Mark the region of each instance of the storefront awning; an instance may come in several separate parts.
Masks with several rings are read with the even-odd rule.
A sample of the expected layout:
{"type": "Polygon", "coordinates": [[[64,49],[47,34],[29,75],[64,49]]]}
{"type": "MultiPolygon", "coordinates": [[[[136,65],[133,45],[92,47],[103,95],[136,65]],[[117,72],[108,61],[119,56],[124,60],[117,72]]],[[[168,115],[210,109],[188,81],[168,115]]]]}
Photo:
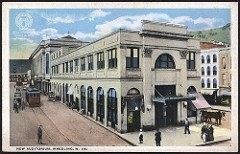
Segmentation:
{"type": "Polygon", "coordinates": [[[73,95],[74,90],[72,86],[70,86],[68,90],[67,94],[72,95],[73,95]]]}
{"type": "Polygon", "coordinates": [[[165,103],[163,102],[170,101],[184,101],[193,100],[197,98],[194,96],[172,96],[170,97],[153,97],[152,100],[154,102],[165,103]]]}
{"type": "Polygon", "coordinates": [[[226,90],[221,90],[219,94],[221,96],[231,96],[231,92],[226,90]]]}
{"type": "Polygon", "coordinates": [[[197,109],[202,109],[211,108],[211,107],[202,95],[203,94],[197,93],[194,95],[196,96],[196,100],[192,100],[192,102],[197,109]]]}
{"type": "Polygon", "coordinates": [[[214,91],[216,91],[216,89],[202,89],[201,92],[202,94],[206,94],[213,95],[214,91]]]}

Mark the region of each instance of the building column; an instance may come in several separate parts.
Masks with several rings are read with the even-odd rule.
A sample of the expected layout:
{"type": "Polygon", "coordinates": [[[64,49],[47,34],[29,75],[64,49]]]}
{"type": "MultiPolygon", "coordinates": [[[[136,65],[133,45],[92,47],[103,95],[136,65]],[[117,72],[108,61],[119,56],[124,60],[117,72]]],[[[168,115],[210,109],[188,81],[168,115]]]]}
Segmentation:
{"type": "MultiPolygon", "coordinates": [[[[107,90],[105,94],[104,92],[104,119],[103,120],[104,126],[107,126],[107,109],[108,109],[107,105],[107,101],[108,95],[107,90]]],[[[105,90],[104,89],[104,91],[105,91],[105,90]]]]}

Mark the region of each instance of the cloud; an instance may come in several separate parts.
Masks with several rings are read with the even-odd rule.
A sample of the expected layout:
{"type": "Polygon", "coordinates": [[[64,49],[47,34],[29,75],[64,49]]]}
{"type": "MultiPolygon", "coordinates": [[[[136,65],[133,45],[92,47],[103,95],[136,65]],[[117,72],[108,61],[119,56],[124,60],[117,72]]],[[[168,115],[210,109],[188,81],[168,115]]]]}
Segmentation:
{"type": "Polygon", "coordinates": [[[110,12],[102,11],[100,8],[99,10],[96,10],[92,11],[88,16],[90,17],[88,19],[91,21],[93,21],[95,18],[104,17],[112,13],[110,12]]]}
{"type": "Polygon", "coordinates": [[[216,23],[216,19],[214,18],[204,18],[200,17],[198,18],[193,21],[195,25],[196,24],[205,24],[209,26],[211,28],[213,28],[215,23],[216,23]]]}
{"type": "Polygon", "coordinates": [[[60,15],[61,16],[54,14],[49,15],[47,14],[41,14],[42,15],[40,16],[46,20],[48,24],[55,24],[62,23],[69,24],[74,23],[78,21],[82,21],[86,19],[87,19],[87,18],[81,15],[73,14],[66,14],[68,15],[64,14],[60,15]]]}
{"type": "Polygon", "coordinates": [[[49,15],[44,13],[40,16],[46,20],[48,24],[56,24],[61,23],[70,24],[80,21],[87,20],[92,21],[96,19],[97,18],[104,17],[112,13],[110,12],[103,11],[100,9],[96,10],[95,10],[84,16],[85,15],[73,14],[69,14],[65,15],[67,14],[58,15],[54,14],[53,16],[53,14],[49,15]]]}

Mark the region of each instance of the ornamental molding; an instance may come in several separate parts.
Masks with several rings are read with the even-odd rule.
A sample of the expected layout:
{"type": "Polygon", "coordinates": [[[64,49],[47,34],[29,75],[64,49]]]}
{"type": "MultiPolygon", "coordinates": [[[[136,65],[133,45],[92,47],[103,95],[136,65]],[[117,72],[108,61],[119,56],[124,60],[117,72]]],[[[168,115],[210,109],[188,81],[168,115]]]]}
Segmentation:
{"type": "Polygon", "coordinates": [[[153,49],[147,48],[143,48],[143,56],[149,58],[151,58],[152,50],[153,49]]]}
{"type": "Polygon", "coordinates": [[[188,53],[188,51],[186,50],[181,51],[179,52],[181,57],[181,59],[186,59],[186,57],[188,53]]]}

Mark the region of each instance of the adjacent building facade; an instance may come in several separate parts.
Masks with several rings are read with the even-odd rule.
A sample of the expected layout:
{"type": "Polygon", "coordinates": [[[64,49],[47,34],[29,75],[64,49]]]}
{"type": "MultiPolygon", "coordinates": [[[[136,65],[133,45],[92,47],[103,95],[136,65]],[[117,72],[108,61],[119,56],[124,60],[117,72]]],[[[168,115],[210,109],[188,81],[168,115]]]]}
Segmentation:
{"type": "Polygon", "coordinates": [[[51,62],[52,57],[55,57],[64,56],[62,55],[67,54],[67,51],[64,52],[60,51],[59,52],[52,55],[52,56],[51,58],[51,53],[56,50],[61,49],[68,48],[73,49],[85,44],[85,42],[82,42],[68,35],[69,36],[61,37],[63,38],[54,39],[42,40],[35,50],[34,50],[29,59],[31,62],[31,78],[34,82],[35,87],[39,89],[41,91],[45,93],[49,92],[50,88],[50,84],[51,66],[51,62]]]}
{"type": "Polygon", "coordinates": [[[227,96],[231,96],[231,64],[231,49],[229,46],[228,48],[224,48],[220,49],[219,54],[219,95],[221,96],[225,95],[227,96]]]}
{"type": "Polygon", "coordinates": [[[31,69],[30,67],[31,65],[29,60],[27,59],[10,59],[10,82],[18,82],[18,81],[20,82],[27,81],[27,71],[31,69]]]}
{"type": "MultiPolygon", "coordinates": [[[[197,98],[188,94],[195,92],[199,92],[201,87],[200,82],[200,69],[196,66],[200,66],[199,54],[200,56],[200,42],[187,33],[187,27],[183,26],[153,22],[149,21],[142,21],[142,31],[118,30],[100,39],[90,43],[78,46],[78,48],[72,49],[67,46],[53,50],[44,48],[45,52],[39,52],[39,58],[45,59],[48,52],[51,62],[48,66],[39,59],[42,69],[38,69],[38,73],[44,78],[49,80],[49,90],[53,91],[62,103],[70,106],[74,105],[81,112],[101,123],[107,127],[111,127],[122,133],[126,132],[137,131],[141,128],[145,130],[165,126],[181,124],[184,119],[188,117],[190,121],[195,122],[201,119],[196,106],[191,102],[197,98]]],[[[36,69],[36,65],[32,68],[36,69]]]]}

